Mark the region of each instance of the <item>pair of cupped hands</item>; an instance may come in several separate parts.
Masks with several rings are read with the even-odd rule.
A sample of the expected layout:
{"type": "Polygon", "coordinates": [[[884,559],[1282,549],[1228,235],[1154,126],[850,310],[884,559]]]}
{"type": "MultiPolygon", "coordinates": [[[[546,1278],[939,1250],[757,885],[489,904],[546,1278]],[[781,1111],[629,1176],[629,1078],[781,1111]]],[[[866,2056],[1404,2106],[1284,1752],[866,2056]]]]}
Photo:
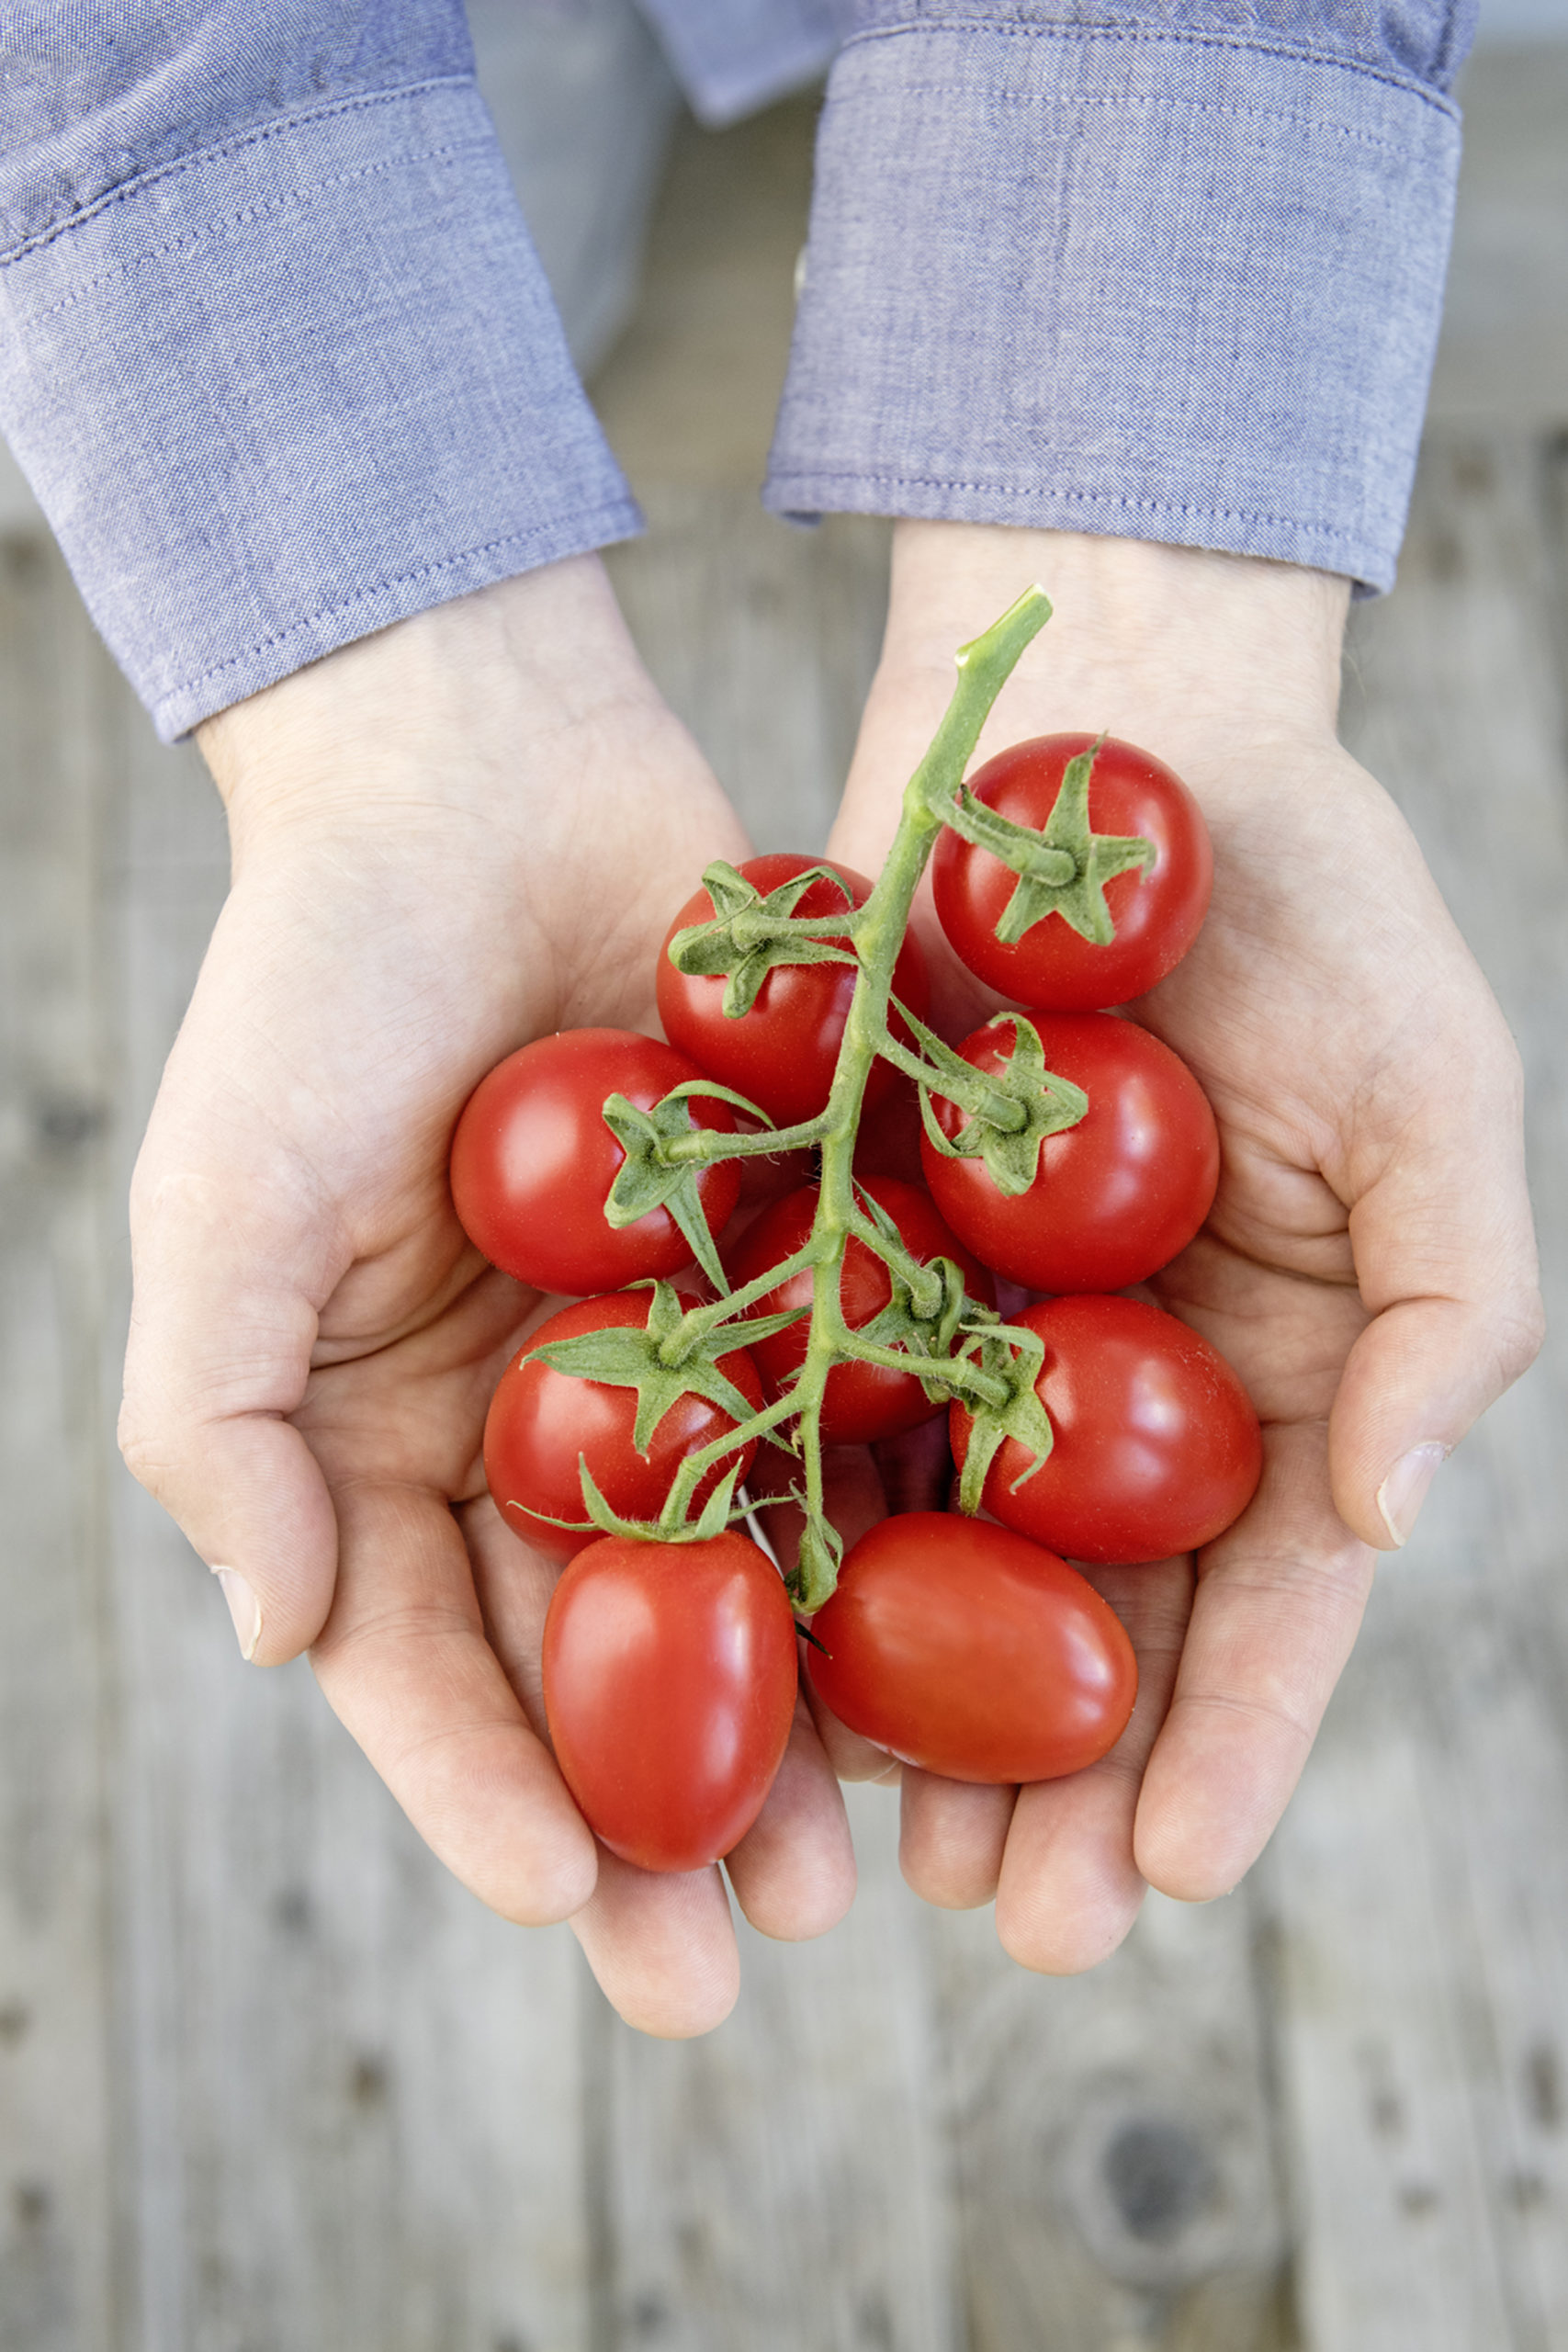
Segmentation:
{"type": "MultiPolygon", "coordinates": [[[[637,662],[598,560],[586,556],[500,584],[355,642],[207,722],[199,738],[231,815],[234,877],[159,1095],[132,1188],[136,1287],[122,1435],[128,1459],[220,1578],[245,1657],[273,1665],[309,1648],[322,1691],[432,1849],[488,1905],[522,1924],[570,1918],[610,2000],[647,2031],[686,2036],[717,2024],[736,1998],[739,1957],[721,1872],[655,1877],[595,1849],[547,1747],[537,1659],[554,1570],[518,1542],[486,1495],[479,1442],[488,1397],[536,1301],[478,1258],[454,1218],[445,1159],[456,1114],[484,1071],[527,1038],[575,1025],[653,1029],[653,961],[665,927],[708,863],[749,849],[722,790],[637,662]]],[[[1101,728],[1158,753],[1193,787],[1213,833],[1217,875],[1210,918],[1189,958],[1134,1012],[1192,1066],[1219,1117],[1224,1170],[1209,1227],[1153,1288],[1236,1366],[1264,1421],[1267,1468],[1245,1517],[1199,1558],[1095,1573],[1139,1653],[1138,1707],[1119,1747],[1088,1772],[1013,1792],[902,1771],[902,1868],[916,1892],[942,1906],[995,1902],[1000,1941],[1026,1967],[1066,1973],[1100,1962],[1127,1933],[1146,1885],[1194,1901],[1232,1888],[1263,1847],[1292,1791],[1364,1610],[1375,1553],[1404,1542],[1441,1459],[1534,1353],[1540,1333],[1513,1043],[1399,813],[1334,733],[1347,583],[1293,567],[1123,541],[967,525],[897,526],[888,631],[829,854],[875,875],[910,775],[952,693],[954,652],[1038,579],[1056,609],[1000,696],[980,755],[1039,732],[1101,728]]],[[[726,1867],[736,1901],[765,1934],[809,1938],[842,1916],[855,1880],[839,1778],[899,1776],[888,1758],[803,1707],[765,1811],[726,1867]]],[[[850,1540],[886,1509],[922,1503],[918,1457],[840,1460],[836,1515],[850,1540]]],[[[958,1035],[988,1008],[943,947],[926,904],[920,914],[943,1024],[958,1035]]]]}

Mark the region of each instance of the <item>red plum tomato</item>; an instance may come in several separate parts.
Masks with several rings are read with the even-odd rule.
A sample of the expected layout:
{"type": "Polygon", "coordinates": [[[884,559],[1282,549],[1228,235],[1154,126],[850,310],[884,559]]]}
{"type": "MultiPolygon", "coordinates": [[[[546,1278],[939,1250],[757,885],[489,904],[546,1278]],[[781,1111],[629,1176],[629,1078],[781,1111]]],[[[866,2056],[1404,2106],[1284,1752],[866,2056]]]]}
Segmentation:
{"type": "MultiPolygon", "coordinates": [[[[1213,854],[1203,816],[1188,786],[1157,757],[1110,738],[1096,755],[1089,785],[1089,818],[1096,833],[1145,838],[1156,851],[1153,867],[1112,876],[1103,888],[1116,934],[1111,944],[1095,946],[1054,910],[1010,945],[997,940],[996,931],[1019,878],[999,859],[943,829],[933,854],[932,876],[937,914],[948,941],[971,971],[1015,1001],[1040,1008],[1078,1012],[1119,1004],[1146,992],[1168,973],[1190,946],[1204,919],[1213,883],[1213,854]]],[[[1069,732],[1026,741],[989,760],[968,782],[979,800],[1016,824],[1039,830],[1050,818],[1068,762],[1093,747],[1093,736],[1069,732]]]]}
{"type": "MultiPolygon", "coordinates": [[[[918,1377],[847,1360],[834,1365],[826,1383],[821,1426],[822,1442],[831,1444],[868,1443],[900,1433],[935,1417],[944,1407],[929,1400],[918,1377]]],[[[869,1176],[857,1179],[860,1187],[892,1217],[911,1254],[923,1264],[944,1257],[959,1264],[970,1296],[988,1306],[995,1305],[995,1288],[988,1272],[951,1232],[922,1189],[891,1177],[869,1176]]],[[[809,1238],[818,1196],[816,1186],[804,1186],[773,1205],[749,1227],[726,1261],[732,1285],[739,1290],[800,1250],[809,1238]]],[[[852,1237],[846,1246],[840,1286],[840,1306],[850,1329],[861,1329],[890,1304],[893,1285],[884,1262],[863,1242],[852,1237]]],[[[805,1360],[810,1320],[806,1317],[768,1338],[748,1342],[770,1398],[776,1397],[805,1360]]],[[[811,1306],[812,1276],[808,1269],[767,1293],[752,1311],[759,1316],[811,1306]]]]}
{"type": "Polygon", "coordinates": [[[543,1687],[549,1733],[562,1774],[588,1825],[617,1856],[648,1871],[682,1871],[701,1868],[731,1850],[754,1822],[775,1776],[788,1740],[798,1687],[794,1618],[782,1579],[760,1548],[736,1532],[711,1540],[673,1545],[604,1537],[579,1553],[564,1570],[550,1601],[543,1638],[543,1687]]]}
{"type": "MultiPolygon", "coordinates": [[[[1196,1079],[1171,1048],[1131,1022],[1105,1013],[1032,1014],[1048,1069],[1078,1084],[1089,1096],[1089,1110],[1078,1124],[1044,1138],[1031,1189],[1010,1199],[999,1190],[981,1158],[946,1159],[921,1135],[922,1167],[932,1196],[950,1226],[994,1271],[1031,1289],[1057,1293],[1122,1290],[1168,1264],[1192,1239],[1213,1205],[1221,1158],[1214,1115],[1196,1079]]],[[[1004,1014],[974,1034],[957,1049],[967,1062],[987,1075],[1004,1067],[1015,1044],[1012,1021],[1004,1014]]],[[[953,1139],[968,1115],[948,1099],[933,1095],[932,1107],[942,1133],[953,1139]]]]}
{"type": "MultiPolygon", "coordinates": [[[[775,967],[768,972],[750,1011],[731,1020],[723,1013],[724,978],[682,975],[669,960],[668,946],[678,931],[713,919],[713,902],[705,888],[690,898],[675,918],[657,961],[657,997],[660,1017],[672,1044],[693,1057],[710,1075],[754,1102],[780,1127],[811,1120],[826,1107],[857,975],[855,965],[831,963],[775,967]]],[[[921,1019],[929,1008],[929,989],[923,952],[911,935],[898,951],[892,992],[921,1019]]],[[[796,854],[773,854],[748,860],[737,870],[765,895],[822,861],[796,854]]],[[[827,880],[817,880],[804,892],[794,911],[803,919],[830,915],[845,905],[843,894],[827,880]]],[[[873,884],[856,870],[834,862],[830,870],[840,876],[857,908],[869,899],[873,884]]],[[[866,1100],[874,1101],[895,1079],[891,1066],[879,1060],[874,1065],[866,1100]]],[[[895,1015],[892,1029],[906,1046],[914,1042],[895,1015]]]]}
{"type": "Polygon", "coordinates": [[[1060,1777],[1092,1764],[1114,1744],[1129,1719],[1137,1687],[1133,1645],[1117,1616],[1083,1577],[1050,1552],[991,1524],[942,1513],[914,1513],[885,1519],[860,1539],[842,1564],[837,1589],[814,1619],[807,1670],[818,1693],[840,1721],[906,1761],[953,1780],[984,1783],[1022,1783],[1060,1777]]]}
{"type": "MultiPolygon", "coordinates": [[[[652,1294],[641,1289],[587,1299],[562,1310],[539,1326],[496,1387],[484,1427],[484,1460],[489,1490],[508,1527],[547,1557],[567,1560],[601,1534],[592,1524],[576,1533],[551,1521],[585,1520],[579,1465],[581,1455],[601,1495],[622,1518],[656,1520],[684,1457],[717,1441],[738,1424],[721,1407],[688,1390],[665,1412],[652,1432],[645,1453],[632,1443],[637,1404],[636,1390],[561,1373],[537,1359],[534,1350],[608,1328],[646,1328],[652,1294]]],[[[758,1411],[764,1401],[756,1368],[743,1347],[719,1357],[718,1368],[758,1411]]],[[[705,1474],[695,1491],[694,1513],[738,1457],[730,1453],[705,1474]]],[[[753,1440],[739,1450],[743,1479],[757,1450],[753,1440]]],[[[698,1305],[694,1295],[678,1294],[682,1310],[698,1305]]]]}
{"type": "MultiPolygon", "coordinates": [[[[1036,1387],[1052,1426],[1055,1444],[1043,1464],[1027,1478],[1028,1453],[1016,1440],[1006,1439],[992,1462],[984,1488],[984,1506],[1008,1527],[1071,1558],[1100,1564],[1148,1562],[1190,1552],[1214,1539],[1242,1513],[1258,1486],[1262,1465],[1261,1434],[1256,1412],[1235,1372],[1209,1342],[1173,1317],[1146,1303],[1116,1297],[1076,1296],[1031,1306],[1012,1319],[1040,1334],[1046,1349],[1036,1387]]],[[[954,1458],[963,1465],[969,1438],[970,1417],[955,1403],[950,1423],[954,1458]]]]}
{"type": "MultiPolygon", "coordinates": [[[[670,1046],[633,1032],[592,1028],[558,1033],[523,1046],[491,1070],[471,1095],[458,1120],[451,1151],[451,1184],[457,1216],[468,1236],[493,1264],[540,1291],[581,1295],[679,1272],[692,1262],[692,1251],[674,1218],[661,1206],[619,1230],[607,1224],[603,1206],[626,1155],[602,1115],[604,1098],[618,1091],[638,1108],[650,1109],[676,1086],[710,1076],[670,1046]]],[[[703,1171],[698,1193],[711,1231],[719,1233],[734,1210],[741,1182],[739,1163],[728,1160],[703,1171]]],[[[735,1122],[728,1107],[717,1100],[691,1105],[694,1124],[731,1133],[735,1122]]]]}

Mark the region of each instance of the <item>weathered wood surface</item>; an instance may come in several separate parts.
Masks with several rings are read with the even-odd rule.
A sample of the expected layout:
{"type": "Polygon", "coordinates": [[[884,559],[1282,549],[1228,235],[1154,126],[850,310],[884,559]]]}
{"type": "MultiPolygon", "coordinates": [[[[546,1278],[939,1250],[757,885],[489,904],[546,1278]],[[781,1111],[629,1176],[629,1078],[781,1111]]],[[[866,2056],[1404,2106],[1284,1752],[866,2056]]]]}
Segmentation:
{"type": "Polygon", "coordinates": [[[1568,1513],[1568,1393],[1560,1337],[1568,1299],[1568,711],[1564,698],[1561,445],[1529,433],[1445,427],[1429,437],[1397,594],[1359,616],[1352,639],[1348,738],[1400,799],[1522,1043],[1529,1088],[1529,1135],[1548,1303],[1560,1336],[1531,1376],[1499,1406],[1446,1467],[1410,1551],[1384,1569],[1359,1649],[1267,1872],[1282,1953],[1280,2029],[1301,2201],[1303,2310],[1314,2352],[1540,2351],[1568,2346],[1568,1608],[1562,1573],[1568,1513]]]}

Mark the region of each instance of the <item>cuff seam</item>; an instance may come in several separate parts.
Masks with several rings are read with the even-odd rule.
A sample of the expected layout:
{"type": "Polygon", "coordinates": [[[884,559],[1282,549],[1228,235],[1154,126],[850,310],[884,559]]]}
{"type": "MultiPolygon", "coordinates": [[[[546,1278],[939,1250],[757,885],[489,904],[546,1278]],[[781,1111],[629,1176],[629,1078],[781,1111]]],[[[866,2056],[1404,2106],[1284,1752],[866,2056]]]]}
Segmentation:
{"type": "MultiPolygon", "coordinates": [[[[405,588],[512,548],[522,549],[564,533],[576,546],[595,547],[612,543],[616,537],[635,534],[642,524],[636,504],[625,500],[586,513],[564,514],[448,555],[410,570],[382,577],[346,598],[307,613],[283,629],[254,641],[228,658],[192,677],[174,683],[158,697],[157,709],[197,695],[227,673],[268,652],[275,651],[323,623],[331,623],[394,589],[405,588]]],[[[572,550],[562,545],[562,556],[572,550]]]]}
{"type": "Polygon", "coordinates": [[[474,88],[473,76],[466,74],[433,77],[389,89],[363,93],[276,117],[248,131],[200,148],[121,183],[70,214],[68,218],[0,253],[0,267],[7,266],[71,233],[109,208],[166,180],[239,153],[305,126],[442,90],[474,88]]]}
{"type": "MultiPolygon", "coordinates": [[[[1144,108],[1168,108],[1196,116],[1212,116],[1292,126],[1330,135],[1405,159],[1408,147],[1356,127],[1282,108],[1190,98],[1178,95],[1120,94],[1110,97],[1074,93],[1035,93],[992,89],[985,93],[987,104],[1082,111],[1094,108],[1118,112],[1144,108]]],[[[961,84],[913,79],[900,85],[900,95],[912,93],[952,97],[971,97],[974,91],[961,84]]]]}
{"type": "Polygon", "coordinates": [[[1228,522],[1291,530],[1348,548],[1348,535],[1333,526],[1247,508],[1233,509],[1168,499],[1148,499],[1056,487],[1049,484],[1026,485],[967,481],[949,476],[892,474],[872,469],[813,469],[795,478],[789,471],[770,477],[767,488],[770,500],[783,501],[794,478],[804,485],[852,483],[889,492],[916,490],[966,492],[993,497],[1009,497],[1033,503],[1057,502],[1090,504],[1121,512],[1183,515],[1196,521],[1228,522]]]}
{"type": "MultiPolygon", "coordinates": [[[[333,190],[355,184],[416,162],[443,163],[482,149],[487,143],[477,135],[472,141],[431,147],[413,147],[355,168],[301,184],[263,203],[253,204],[211,219],[163,244],[141,249],[131,259],[104,272],[44,310],[29,313],[29,323],[40,323],[85,301],[103,288],[130,276],[135,270],[246,224],[264,220],[333,190]]],[[[209,157],[217,157],[221,151],[207,151],[209,157]]]]}
{"type": "Polygon", "coordinates": [[[1102,41],[1213,49],[1270,56],[1291,62],[1309,64],[1374,81],[1416,97],[1457,123],[1461,111],[1455,101],[1427,85],[1369,63],[1305,48],[1213,32],[1171,28],[1150,29],[1110,24],[1078,23],[1071,26],[1029,25],[954,17],[936,17],[868,28],[849,37],[839,52],[840,58],[873,42],[940,33],[979,39],[998,36],[1008,40],[1102,41]]]}

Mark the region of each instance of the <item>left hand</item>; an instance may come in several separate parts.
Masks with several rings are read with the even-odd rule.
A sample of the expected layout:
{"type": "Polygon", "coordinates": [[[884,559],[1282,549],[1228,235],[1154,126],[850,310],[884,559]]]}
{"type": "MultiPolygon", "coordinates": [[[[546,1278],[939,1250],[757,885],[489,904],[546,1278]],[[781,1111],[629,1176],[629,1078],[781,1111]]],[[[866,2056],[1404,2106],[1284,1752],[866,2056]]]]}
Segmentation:
{"type": "MultiPolygon", "coordinates": [[[[1232,1888],[1265,1844],[1293,1787],[1362,1615],[1376,1551],[1405,1541],[1433,1472],[1476,1417],[1531,1362],[1542,1334],[1522,1150],[1519,1063],[1510,1035],[1395,807],[1334,734],[1347,582],[1285,565],[1133,542],[966,525],[898,526],[888,631],[830,852],[874,874],[897,819],[901,792],[952,691],[953,652],[1038,580],[1056,608],[1000,698],[977,756],[1039,733],[1103,728],[1167,759],[1199,797],[1214,842],[1217,883],[1205,928],[1184,963],[1132,1012],[1189,1062],[1216,1109],[1224,1157],[1219,1195],[1203,1234],[1152,1284],[1157,1297],[1218,1345],[1247,1384],[1265,1427],[1265,1480],[1244,1518],[1196,1559],[1095,1572],[1093,1579],[1123,1616],[1141,1656],[1134,1720],[1112,1754],[1087,1772],[1014,1793],[903,1773],[903,1866],[915,1890],[943,1905],[997,1900],[1001,1941],[1025,1965],[1064,1973],[1093,1964],[1122,1940],[1148,1884],[1198,1901],[1232,1888]]],[[[940,1026],[958,1037],[993,1005],[937,933],[927,895],[926,934],[939,978],[940,1026]]],[[[876,1754],[829,1731],[849,1769],[871,1770],[876,1754]]]]}

